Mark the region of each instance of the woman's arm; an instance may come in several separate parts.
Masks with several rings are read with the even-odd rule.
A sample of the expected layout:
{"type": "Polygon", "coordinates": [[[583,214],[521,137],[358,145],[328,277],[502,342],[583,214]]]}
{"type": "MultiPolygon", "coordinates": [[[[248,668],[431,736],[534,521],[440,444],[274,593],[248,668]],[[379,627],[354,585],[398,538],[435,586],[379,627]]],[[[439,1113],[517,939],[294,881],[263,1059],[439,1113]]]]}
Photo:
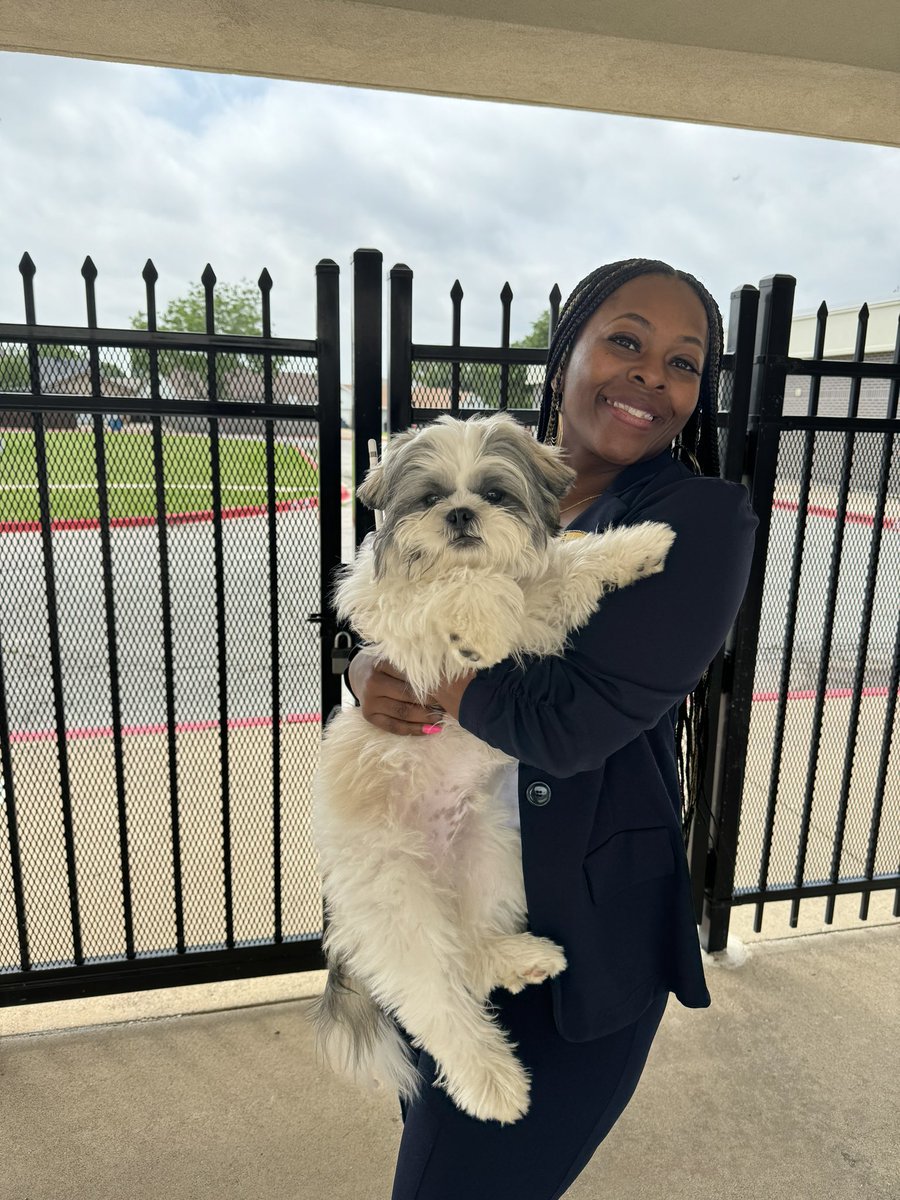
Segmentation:
{"type": "Polygon", "coordinates": [[[651,520],[668,523],[677,535],[662,573],[605,596],[596,615],[573,637],[564,658],[539,659],[521,668],[509,659],[475,675],[458,697],[460,724],[489,744],[558,778],[597,768],[612,754],[656,722],[691,691],[723,643],[737,613],[747,583],[757,522],[744,488],[717,479],[691,477],[656,492],[628,513],[628,524],[651,520]]]}

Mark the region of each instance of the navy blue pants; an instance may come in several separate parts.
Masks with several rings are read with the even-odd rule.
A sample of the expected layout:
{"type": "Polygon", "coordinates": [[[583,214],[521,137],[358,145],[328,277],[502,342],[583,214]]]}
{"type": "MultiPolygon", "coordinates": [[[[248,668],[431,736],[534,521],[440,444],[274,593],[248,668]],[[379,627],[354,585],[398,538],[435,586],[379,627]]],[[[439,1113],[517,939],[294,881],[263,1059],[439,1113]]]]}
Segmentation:
{"type": "Polygon", "coordinates": [[[635,1090],[667,1003],[668,993],[658,996],[638,1021],[613,1034],[588,1042],[572,1043],[561,1038],[554,1026],[550,982],[513,995],[500,991],[491,998],[499,1005],[499,1021],[517,1045],[516,1053],[531,1074],[531,1106],[524,1118],[511,1125],[478,1121],[459,1111],[442,1089],[433,1086],[435,1063],[424,1051],[419,1056],[419,1069],[424,1081],[420,1095],[406,1110],[391,1200],[556,1200],[566,1192],[625,1108],[635,1090]]]}

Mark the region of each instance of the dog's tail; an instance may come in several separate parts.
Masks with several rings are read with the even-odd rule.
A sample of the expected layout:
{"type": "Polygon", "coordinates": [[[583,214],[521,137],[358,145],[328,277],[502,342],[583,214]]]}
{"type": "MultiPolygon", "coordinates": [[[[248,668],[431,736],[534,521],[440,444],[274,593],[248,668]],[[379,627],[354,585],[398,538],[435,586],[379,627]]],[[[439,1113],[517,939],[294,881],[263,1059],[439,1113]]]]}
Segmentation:
{"type": "Polygon", "coordinates": [[[418,1093],[421,1082],[410,1047],[391,1018],[385,1013],[362,985],[337,966],[330,964],[323,994],[308,1002],[307,1013],[315,1029],[317,1049],[321,1057],[336,1071],[349,1076],[358,1083],[382,1082],[395,1089],[404,1100],[413,1100],[418,1093]]]}

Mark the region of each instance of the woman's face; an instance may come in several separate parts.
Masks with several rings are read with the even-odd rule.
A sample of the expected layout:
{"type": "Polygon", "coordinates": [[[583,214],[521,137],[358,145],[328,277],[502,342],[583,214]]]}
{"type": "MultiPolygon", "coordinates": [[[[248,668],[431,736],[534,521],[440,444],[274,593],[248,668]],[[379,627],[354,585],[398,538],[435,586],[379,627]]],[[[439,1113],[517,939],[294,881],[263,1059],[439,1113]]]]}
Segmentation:
{"type": "Polygon", "coordinates": [[[619,469],[654,456],[670,445],[696,408],[708,341],[708,323],[704,305],[690,286],[676,277],[647,274],[628,281],[607,298],[584,324],[571,351],[562,382],[563,445],[575,470],[609,466],[619,469]]]}

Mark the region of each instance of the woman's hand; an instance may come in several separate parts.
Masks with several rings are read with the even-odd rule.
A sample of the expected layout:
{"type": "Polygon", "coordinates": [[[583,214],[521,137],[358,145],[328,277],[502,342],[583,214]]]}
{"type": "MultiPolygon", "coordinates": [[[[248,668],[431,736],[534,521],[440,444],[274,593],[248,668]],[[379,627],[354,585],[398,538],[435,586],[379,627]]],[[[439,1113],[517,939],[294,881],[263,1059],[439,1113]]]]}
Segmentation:
{"type": "Polygon", "coordinates": [[[422,735],[437,728],[436,724],[445,711],[457,718],[462,693],[475,672],[470,672],[449,684],[442,684],[429,699],[429,706],[419,705],[405,677],[390,663],[362,652],[354,657],[348,671],[349,684],[353,693],[359,701],[364,718],[380,729],[400,735],[422,735]]]}
{"type": "Polygon", "coordinates": [[[462,695],[476,672],[470,671],[450,682],[443,681],[439,686],[429,697],[429,701],[433,702],[436,707],[454,718],[458,719],[462,695]]]}
{"type": "Polygon", "coordinates": [[[433,709],[419,705],[405,677],[389,662],[374,659],[371,655],[363,652],[356,655],[351,662],[348,672],[349,683],[352,691],[359,701],[364,718],[382,730],[401,735],[422,735],[427,728],[433,728],[441,714],[433,709]]]}

